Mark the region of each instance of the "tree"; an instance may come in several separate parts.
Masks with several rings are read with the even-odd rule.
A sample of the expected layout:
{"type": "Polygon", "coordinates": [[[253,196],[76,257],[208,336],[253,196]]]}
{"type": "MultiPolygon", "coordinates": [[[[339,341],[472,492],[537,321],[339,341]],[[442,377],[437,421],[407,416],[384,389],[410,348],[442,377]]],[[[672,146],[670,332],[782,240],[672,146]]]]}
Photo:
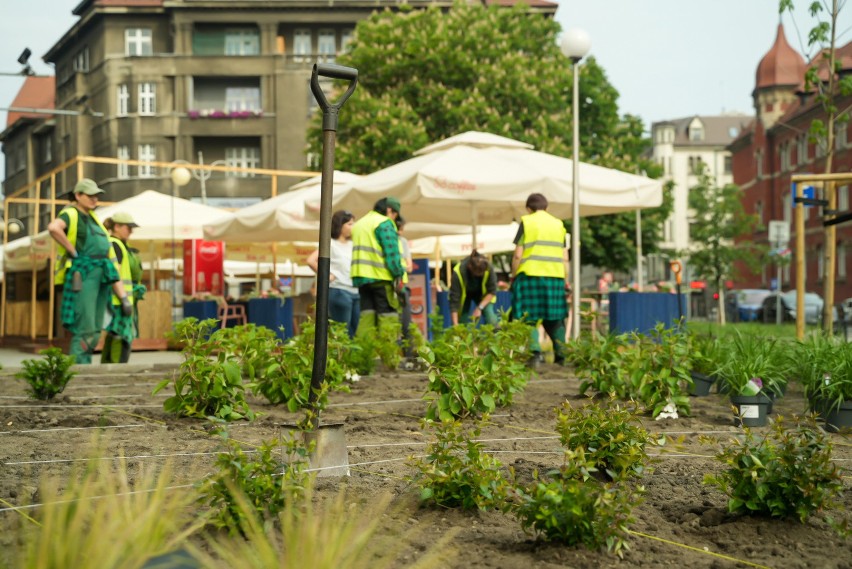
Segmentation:
{"type": "MultiPolygon", "coordinates": [[[[826,119],[813,119],[810,126],[810,138],[825,149],[825,174],[832,173],[835,144],[835,125],[839,122],[849,122],[849,109],[838,110],[837,103],[838,97],[852,95],[852,76],[846,75],[842,76],[843,66],[836,53],[837,21],[844,2],[836,0],[814,0],[809,5],[809,14],[817,19],[817,24],[808,33],[808,47],[818,49],[817,57],[812,58],[805,74],[805,92],[815,92],[815,100],[822,106],[826,119]]],[[[836,268],[836,226],[832,225],[824,229],[825,282],[823,323],[825,333],[830,335],[833,331],[833,311],[836,268]]],[[[837,211],[837,197],[834,183],[827,182],[825,196],[828,202],[828,209],[837,211]]],[[[779,12],[789,11],[793,15],[794,0],[779,0],[779,12]]],[[[799,309],[799,318],[804,317],[799,309]]]]}
{"type": "MultiPolygon", "coordinates": [[[[338,59],[339,63],[359,69],[359,85],[342,114],[337,137],[336,168],[366,174],[412,157],[413,152],[432,142],[469,130],[483,130],[531,143],[539,151],[571,157],[572,120],[571,105],[572,70],[569,60],[560,53],[556,40],[560,25],[551,19],[531,13],[526,6],[505,7],[459,2],[446,12],[435,6],[420,11],[403,4],[398,12],[382,11],[359,23],[349,52],[338,59]]],[[[599,165],[659,176],[659,168],[642,157],[650,142],[643,138],[642,121],[636,117],[618,117],[618,95],[593,57],[580,66],[581,159],[599,165]]],[[[635,258],[634,231],[612,230],[633,223],[634,214],[584,219],[582,257],[585,261],[624,271],[635,258]]],[[[653,252],[666,212],[644,214],[643,242],[653,252]]],[[[316,116],[308,135],[310,152],[320,154],[321,117],[316,116]]]]}
{"type": "Polygon", "coordinates": [[[688,205],[694,211],[690,223],[691,249],[678,254],[689,258],[689,263],[696,275],[714,283],[719,292],[718,309],[721,324],[725,322],[725,303],[723,282],[733,276],[735,263],[741,262],[753,269],[760,265],[764,249],[748,239],[734,243],[736,238],[750,235],[758,225],[758,216],[746,214],[740,199],[741,192],[738,186],[731,184],[720,187],[714,184],[710,176],[702,171],[697,185],[689,190],[688,205]]]}

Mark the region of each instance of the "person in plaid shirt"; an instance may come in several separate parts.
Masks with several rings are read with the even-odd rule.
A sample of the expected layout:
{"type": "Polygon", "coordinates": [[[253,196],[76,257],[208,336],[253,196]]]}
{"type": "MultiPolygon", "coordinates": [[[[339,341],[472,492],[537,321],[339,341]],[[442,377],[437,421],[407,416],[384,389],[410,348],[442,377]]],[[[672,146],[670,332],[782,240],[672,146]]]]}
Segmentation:
{"type": "MultiPolygon", "coordinates": [[[[533,193],[528,198],[525,205],[529,214],[522,217],[519,229],[514,241],[516,245],[512,263],[512,317],[525,320],[534,325],[539,322],[553,342],[555,363],[564,364],[565,319],[567,314],[566,290],[569,285],[568,274],[568,255],[566,247],[566,231],[563,222],[546,211],[548,204],[546,197],[539,193],[533,193]]],[[[533,330],[531,345],[533,365],[543,362],[537,328],[533,330]]]]}

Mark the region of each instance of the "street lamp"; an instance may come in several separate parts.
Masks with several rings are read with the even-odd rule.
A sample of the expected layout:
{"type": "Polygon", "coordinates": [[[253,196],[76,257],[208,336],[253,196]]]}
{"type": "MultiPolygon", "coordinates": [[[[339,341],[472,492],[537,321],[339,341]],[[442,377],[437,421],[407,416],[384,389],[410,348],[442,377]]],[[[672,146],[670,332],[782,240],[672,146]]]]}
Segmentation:
{"type": "Polygon", "coordinates": [[[571,337],[575,339],[579,338],[580,332],[580,226],[579,157],[579,62],[588,52],[591,46],[591,41],[589,36],[584,30],[573,28],[564,32],[561,44],[561,52],[572,61],[573,71],[573,93],[572,97],[573,139],[572,143],[573,151],[572,200],[571,262],[572,282],[572,324],[571,337]]]}
{"type": "MultiPolygon", "coordinates": [[[[199,181],[200,187],[202,204],[207,205],[206,182],[213,177],[213,170],[206,168],[203,157],[203,153],[198,151],[198,165],[193,165],[184,160],[176,160],[172,163],[179,164],[185,165],[184,169],[188,171],[192,177],[199,181]]],[[[215,160],[207,166],[223,166],[228,164],[223,160],[215,160]]]]}
{"type": "Polygon", "coordinates": [[[8,233],[12,235],[16,235],[22,231],[24,227],[23,222],[15,218],[9,218],[7,223],[4,219],[0,218],[0,231],[4,231],[8,226],[8,233]]]}
{"type": "Polygon", "coordinates": [[[176,252],[175,215],[175,202],[179,188],[188,184],[192,176],[189,170],[182,165],[171,170],[170,176],[173,186],[173,198],[171,201],[171,240],[173,276],[172,284],[173,298],[173,306],[177,306],[177,287],[176,270],[177,256],[176,252]]]}

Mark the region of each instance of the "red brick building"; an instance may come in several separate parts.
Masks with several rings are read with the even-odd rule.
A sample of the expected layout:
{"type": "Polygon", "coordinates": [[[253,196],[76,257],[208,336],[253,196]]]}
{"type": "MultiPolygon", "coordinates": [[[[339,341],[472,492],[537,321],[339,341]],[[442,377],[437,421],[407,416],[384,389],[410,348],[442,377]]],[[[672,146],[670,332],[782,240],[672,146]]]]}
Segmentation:
{"type": "MultiPolygon", "coordinates": [[[[804,93],[804,75],[808,64],[787,42],[783,27],[779,25],[775,43],[758,65],[753,96],[756,118],[729,147],[732,154],[733,181],[742,189],[742,200],[746,212],[758,215],[762,227],[750,238],[757,243],[768,244],[767,228],[770,220],[783,220],[789,223],[792,249],[796,238],[790,178],[795,173],[825,173],[826,143],[809,141],[808,132],[813,119],[826,119],[821,104],[804,93]]],[[[805,209],[806,274],[806,290],[823,295],[825,278],[823,221],[821,208],[809,207],[805,209]]],[[[848,276],[852,268],[852,222],[836,226],[837,262],[835,302],[852,297],[852,279],[848,276]]],[[[852,172],[852,145],[847,138],[847,123],[835,122],[835,150],[832,173],[852,172]]],[[[776,267],[770,264],[755,273],[741,267],[735,284],[736,288],[768,288],[776,273],[776,267]]],[[[844,73],[852,72],[852,42],[837,49],[837,56],[844,73]]],[[[842,212],[849,211],[850,183],[837,185],[838,209],[842,212]]],[[[791,264],[782,271],[782,290],[795,288],[795,264],[791,264]]],[[[852,106],[852,96],[837,100],[837,106],[841,111],[852,106]]],[[[824,198],[822,190],[817,188],[815,198],[824,198]]],[[[812,64],[818,65],[822,57],[817,57],[812,64]]]]}

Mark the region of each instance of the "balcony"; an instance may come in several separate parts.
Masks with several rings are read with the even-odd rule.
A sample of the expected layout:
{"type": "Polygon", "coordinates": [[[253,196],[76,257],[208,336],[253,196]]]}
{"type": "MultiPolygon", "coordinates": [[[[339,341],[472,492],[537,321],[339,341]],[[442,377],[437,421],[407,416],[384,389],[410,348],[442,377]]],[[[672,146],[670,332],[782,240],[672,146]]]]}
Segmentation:
{"type": "Polygon", "coordinates": [[[187,111],[187,117],[193,120],[200,119],[241,119],[258,118],[263,116],[263,110],[237,110],[229,111],[218,109],[199,109],[197,110],[191,110],[187,111]]]}

